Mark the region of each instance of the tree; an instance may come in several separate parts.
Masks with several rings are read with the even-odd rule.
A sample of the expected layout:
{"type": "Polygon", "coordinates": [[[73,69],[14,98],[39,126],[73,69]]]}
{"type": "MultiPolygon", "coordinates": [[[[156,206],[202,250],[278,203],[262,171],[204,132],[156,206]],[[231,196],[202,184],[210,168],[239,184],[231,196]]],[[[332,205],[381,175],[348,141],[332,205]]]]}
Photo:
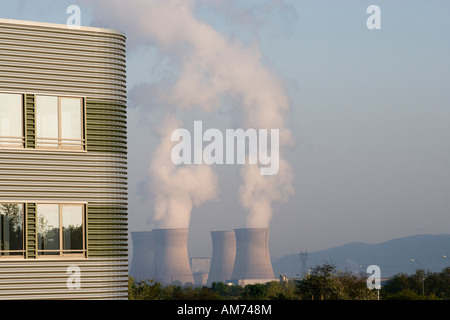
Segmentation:
{"type": "Polygon", "coordinates": [[[450,300],[450,267],[444,268],[442,272],[433,274],[432,276],[429,276],[426,283],[427,287],[427,292],[435,294],[439,297],[443,299],[450,300]]]}
{"type": "Polygon", "coordinates": [[[266,285],[257,283],[258,284],[247,285],[245,286],[243,291],[240,296],[240,299],[249,300],[263,300],[267,299],[267,287],[266,285]]]}
{"type": "Polygon", "coordinates": [[[401,274],[396,275],[384,285],[381,291],[385,300],[397,300],[401,299],[406,300],[428,300],[441,299],[450,300],[450,267],[447,267],[439,273],[435,272],[427,272],[425,275],[424,287],[425,285],[425,296],[422,292],[422,287],[423,275],[422,271],[418,271],[414,274],[411,275],[401,274]]]}
{"type": "Polygon", "coordinates": [[[229,285],[222,282],[213,282],[211,286],[211,290],[220,295],[222,299],[229,299],[233,300],[239,298],[244,289],[242,286],[234,285],[229,285]]]}
{"type": "Polygon", "coordinates": [[[294,281],[287,280],[287,281],[280,282],[276,281],[273,281],[266,283],[267,289],[267,298],[271,300],[296,300],[299,298],[296,294],[296,287],[294,281]]]}
{"type": "Polygon", "coordinates": [[[395,293],[405,289],[409,290],[411,288],[409,279],[407,275],[403,273],[399,273],[399,274],[394,275],[391,280],[388,281],[382,288],[382,292],[385,294],[395,293]]]}
{"type": "Polygon", "coordinates": [[[201,300],[218,300],[222,299],[221,295],[211,289],[207,287],[203,287],[198,289],[198,299],[201,300]]]}
{"type": "Polygon", "coordinates": [[[129,300],[162,300],[162,287],[161,283],[151,280],[135,282],[134,278],[130,277],[128,282],[129,300]]]}
{"type": "Polygon", "coordinates": [[[225,283],[221,282],[213,282],[211,286],[211,290],[219,294],[220,295],[225,295],[227,291],[228,287],[225,283]]]}
{"type": "Polygon", "coordinates": [[[356,274],[346,271],[347,272],[338,271],[335,265],[327,262],[313,268],[310,275],[309,275],[304,279],[299,281],[297,287],[300,298],[306,300],[310,299],[315,300],[319,299],[324,300],[368,300],[377,299],[377,293],[367,288],[365,276],[361,274],[356,274]]]}
{"type": "Polygon", "coordinates": [[[316,266],[312,269],[310,274],[304,279],[300,281],[298,285],[299,293],[303,299],[307,300],[312,299],[312,300],[317,299],[333,299],[337,298],[334,293],[335,290],[339,290],[338,285],[333,278],[335,277],[336,271],[336,266],[332,264],[328,263],[323,263],[325,264],[316,266]]]}
{"type": "MultiPolygon", "coordinates": [[[[4,239],[7,244],[7,250],[21,250],[23,247],[23,212],[18,204],[0,204],[0,230],[3,234],[3,230],[9,230],[9,235],[7,239],[4,239]]],[[[2,245],[5,245],[2,241],[0,249],[6,250],[2,245]]]]}

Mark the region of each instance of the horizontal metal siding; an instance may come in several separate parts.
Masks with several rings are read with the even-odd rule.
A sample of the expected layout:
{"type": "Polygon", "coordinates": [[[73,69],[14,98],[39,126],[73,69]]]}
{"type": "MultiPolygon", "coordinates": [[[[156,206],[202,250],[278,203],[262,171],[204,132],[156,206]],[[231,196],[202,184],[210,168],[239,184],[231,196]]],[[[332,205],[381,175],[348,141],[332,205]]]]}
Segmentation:
{"type": "Polygon", "coordinates": [[[127,206],[95,203],[89,203],[88,208],[88,226],[89,230],[88,235],[88,247],[89,257],[118,256],[128,257],[128,223],[126,214],[127,210],[127,206]]]}
{"type": "Polygon", "coordinates": [[[126,109],[119,103],[112,103],[107,101],[103,101],[90,99],[86,99],[86,127],[88,144],[87,145],[87,151],[103,152],[125,154],[127,153],[127,118],[126,109]]]}
{"type": "Polygon", "coordinates": [[[43,92],[70,95],[88,96],[93,99],[110,100],[126,103],[126,72],[125,37],[121,34],[97,32],[69,29],[65,27],[55,28],[44,26],[32,26],[0,22],[0,89],[15,91],[43,92]]]}
{"type": "MultiPolygon", "coordinates": [[[[125,156],[106,156],[102,153],[84,152],[68,152],[29,150],[3,150],[0,153],[0,202],[12,201],[33,203],[52,202],[56,203],[71,202],[88,202],[88,251],[90,257],[101,256],[127,256],[128,245],[127,190],[127,161],[125,156]]],[[[32,229],[35,219],[31,205],[28,220],[28,227],[32,229]]],[[[34,230],[28,230],[29,242],[31,251],[34,230]]]]}
{"type": "Polygon", "coordinates": [[[125,157],[104,156],[98,153],[45,151],[35,150],[12,150],[0,149],[0,201],[12,200],[32,202],[53,201],[76,201],[110,203],[122,205],[127,205],[127,162],[125,157]]]}
{"type": "Polygon", "coordinates": [[[36,260],[0,260],[0,300],[14,299],[18,300],[37,299],[126,299],[128,288],[128,266],[127,259],[111,258],[82,260],[78,259],[70,259],[58,260],[54,259],[36,260]],[[67,280],[71,274],[67,272],[67,267],[74,265],[80,268],[80,289],[71,289],[67,287],[67,280]]]}

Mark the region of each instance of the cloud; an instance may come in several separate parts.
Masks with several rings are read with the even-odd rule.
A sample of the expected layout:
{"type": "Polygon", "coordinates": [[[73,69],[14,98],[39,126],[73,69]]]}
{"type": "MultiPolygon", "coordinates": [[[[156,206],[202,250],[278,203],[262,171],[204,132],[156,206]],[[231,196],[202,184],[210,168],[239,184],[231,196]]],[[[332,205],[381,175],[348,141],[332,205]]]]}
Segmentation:
{"type": "MultiPolygon", "coordinates": [[[[224,98],[235,103],[233,111],[239,115],[240,123],[235,125],[246,128],[280,129],[280,171],[277,175],[265,177],[259,176],[259,169],[255,166],[247,165],[242,168],[241,204],[249,211],[251,224],[268,226],[272,213],[272,205],[274,201],[285,201],[293,192],[292,182],[293,178],[289,163],[283,157],[283,150],[292,144],[292,134],[285,124],[290,107],[290,100],[280,78],[262,63],[263,56],[257,40],[244,44],[238,40],[225,37],[210,25],[196,18],[194,11],[196,2],[192,0],[157,0],[147,1],[129,0],[125,2],[121,0],[93,1],[97,13],[94,24],[122,29],[127,35],[132,47],[142,45],[156,45],[162,57],[167,55],[177,70],[176,76],[163,84],[143,85],[132,89],[133,97],[142,105],[147,92],[149,101],[155,101],[167,110],[166,127],[173,128],[175,110],[199,110],[206,113],[218,113],[224,98]]],[[[217,179],[210,167],[196,166],[175,168],[167,159],[170,155],[170,137],[166,128],[161,136],[161,143],[156,150],[150,170],[153,179],[155,202],[155,220],[164,221],[164,225],[176,224],[187,224],[193,205],[198,205],[215,197],[217,179]],[[182,212],[185,217],[183,223],[172,212],[182,212]],[[210,182],[210,190],[204,190],[210,182]]]]}
{"type": "Polygon", "coordinates": [[[171,135],[173,131],[181,126],[181,122],[177,120],[171,115],[167,115],[159,130],[161,141],[159,145],[155,150],[149,170],[152,178],[152,190],[154,197],[154,219],[158,223],[160,228],[188,228],[190,220],[191,212],[194,206],[198,206],[207,201],[216,199],[218,190],[218,179],[211,166],[206,165],[184,166],[177,166],[173,164],[170,158],[171,152],[175,143],[171,141],[171,135]]]}

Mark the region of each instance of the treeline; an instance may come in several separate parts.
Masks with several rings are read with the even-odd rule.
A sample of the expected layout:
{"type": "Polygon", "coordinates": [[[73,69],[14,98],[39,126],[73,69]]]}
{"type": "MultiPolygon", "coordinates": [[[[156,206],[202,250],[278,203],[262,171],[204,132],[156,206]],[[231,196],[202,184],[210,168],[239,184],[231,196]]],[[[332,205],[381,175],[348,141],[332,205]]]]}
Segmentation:
{"type": "Polygon", "coordinates": [[[381,288],[382,295],[385,300],[450,300],[450,267],[448,267],[439,272],[425,272],[422,270],[418,270],[414,275],[398,274],[393,277],[381,288]]]}
{"type": "Polygon", "coordinates": [[[313,268],[308,276],[300,280],[275,281],[264,284],[256,284],[243,286],[226,284],[221,282],[215,282],[210,287],[176,284],[164,285],[154,280],[136,282],[132,277],[129,281],[129,300],[135,300],[378,300],[450,300],[450,266],[439,273],[417,271],[414,275],[399,274],[394,276],[391,280],[383,284],[380,291],[367,289],[367,275],[363,273],[345,272],[337,270],[336,265],[326,263],[313,268]]]}
{"type": "Polygon", "coordinates": [[[129,299],[132,300],[268,300],[281,299],[285,300],[292,299],[297,299],[294,292],[296,287],[291,282],[281,283],[276,281],[263,284],[246,285],[245,287],[234,285],[228,285],[221,282],[213,283],[211,287],[199,287],[188,285],[181,286],[177,284],[165,285],[152,280],[136,282],[131,278],[129,284],[129,299]]]}

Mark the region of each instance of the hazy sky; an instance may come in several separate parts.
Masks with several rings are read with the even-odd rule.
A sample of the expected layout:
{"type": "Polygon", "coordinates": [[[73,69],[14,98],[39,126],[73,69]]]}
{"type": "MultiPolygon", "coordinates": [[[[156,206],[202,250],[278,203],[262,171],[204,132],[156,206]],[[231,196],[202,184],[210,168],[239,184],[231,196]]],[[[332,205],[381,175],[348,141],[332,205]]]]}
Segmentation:
{"type": "MultiPolygon", "coordinates": [[[[276,257],[305,250],[314,251],[352,242],[376,243],[409,235],[450,233],[450,2],[446,0],[434,1],[384,1],[218,0],[122,1],[0,0],[0,17],[4,18],[61,23],[66,23],[68,5],[75,4],[81,6],[81,24],[123,30],[128,38],[129,142],[129,231],[146,231],[158,226],[153,220],[155,202],[152,187],[155,183],[172,183],[172,187],[182,186],[185,177],[197,176],[195,188],[178,188],[193,204],[190,219],[189,255],[194,256],[211,256],[210,231],[240,228],[246,225],[248,210],[240,201],[243,181],[239,165],[222,165],[210,167],[203,172],[189,172],[164,181],[151,170],[156,151],[165,139],[158,133],[168,109],[185,128],[192,129],[194,120],[202,120],[205,128],[236,128],[254,118],[265,121],[261,115],[272,108],[277,116],[279,107],[283,109],[282,125],[291,132],[294,142],[282,151],[289,169],[270,182],[279,187],[277,195],[271,198],[270,241],[271,256],[276,257]],[[369,30],[366,25],[368,6],[374,4],[381,8],[381,30],[369,30]],[[190,81],[203,71],[206,81],[190,81]],[[246,109],[246,97],[259,103],[246,109]],[[163,98],[164,91],[172,99],[163,98]]],[[[253,185],[262,188],[264,197],[270,193],[258,182],[253,185]]]]}

